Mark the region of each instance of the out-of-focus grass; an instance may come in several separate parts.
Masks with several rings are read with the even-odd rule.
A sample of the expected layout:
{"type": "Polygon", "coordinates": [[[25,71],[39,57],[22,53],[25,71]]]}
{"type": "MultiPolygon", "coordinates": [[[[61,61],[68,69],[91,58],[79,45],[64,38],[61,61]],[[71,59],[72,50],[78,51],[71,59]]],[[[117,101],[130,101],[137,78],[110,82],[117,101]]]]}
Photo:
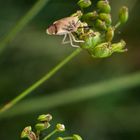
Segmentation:
{"type": "Polygon", "coordinates": [[[77,102],[82,101],[93,98],[94,97],[102,96],[106,94],[119,92],[125,89],[130,89],[135,87],[140,86],[140,72],[136,73],[131,75],[125,76],[118,78],[102,82],[98,84],[93,84],[82,87],[76,88],[77,89],[68,90],[51,95],[43,97],[27,100],[19,104],[12,109],[1,115],[0,118],[9,118],[9,117],[33,112],[40,111],[43,109],[48,109],[60,106],[63,106],[67,104],[71,104],[77,102]]]}
{"type": "Polygon", "coordinates": [[[24,27],[25,26],[38,14],[49,0],[41,0],[37,1],[34,5],[27,13],[28,14],[24,14],[26,15],[22,17],[21,20],[20,19],[17,23],[9,32],[3,39],[2,41],[1,39],[0,46],[0,51],[2,51],[8,44],[8,43],[12,41],[16,36],[24,27]]]}

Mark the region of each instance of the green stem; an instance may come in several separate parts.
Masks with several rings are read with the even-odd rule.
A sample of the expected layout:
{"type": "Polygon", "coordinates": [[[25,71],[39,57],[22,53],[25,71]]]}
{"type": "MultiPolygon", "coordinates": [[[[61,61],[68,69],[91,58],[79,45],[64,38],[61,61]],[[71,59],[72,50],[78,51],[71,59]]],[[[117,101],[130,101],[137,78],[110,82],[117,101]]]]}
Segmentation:
{"type": "Polygon", "coordinates": [[[116,29],[122,24],[119,22],[113,27],[116,29]]]}
{"type": "Polygon", "coordinates": [[[80,53],[82,49],[80,48],[77,49],[68,56],[57,65],[49,72],[45,75],[39,80],[32,85],[24,91],[21,93],[7,104],[0,109],[0,114],[1,114],[12,107],[13,106],[28,95],[34,90],[40,86],[42,84],[49,79],[60,69],[72,59],[80,53]]]}
{"type": "Polygon", "coordinates": [[[40,131],[37,130],[36,134],[37,138],[37,140],[41,139],[40,138],[40,131]]]}
{"type": "Polygon", "coordinates": [[[53,131],[45,137],[44,136],[43,140],[47,140],[48,139],[57,132],[58,132],[56,129],[53,131]]]}
{"type": "Polygon", "coordinates": [[[8,43],[14,39],[18,32],[20,32],[24,26],[25,26],[38,14],[45,5],[45,4],[49,2],[49,0],[37,0],[37,1],[31,9],[23,16],[11,30],[6,36],[0,43],[0,53],[8,43]]]}

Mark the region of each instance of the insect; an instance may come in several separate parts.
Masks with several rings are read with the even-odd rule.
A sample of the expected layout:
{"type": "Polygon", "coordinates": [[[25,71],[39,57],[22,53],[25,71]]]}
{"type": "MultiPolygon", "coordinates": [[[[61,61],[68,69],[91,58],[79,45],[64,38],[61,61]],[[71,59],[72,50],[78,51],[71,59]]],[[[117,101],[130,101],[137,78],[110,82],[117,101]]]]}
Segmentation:
{"type": "Polygon", "coordinates": [[[64,37],[62,41],[62,44],[65,44],[70,43],[72,47],[80,47],[77,45],[73,44],[73,42],[81,43],[85,41],[81,40],[76,40],[73,34],[73,33],[77,31],[80,26],[80,21],[78,17],[79,16],[71,16],[73,17],[69,17],[63,18],[54,22],[46,31],[47,34],[52,35],[64,35],[64,37]],[[69,37],[69,41],[66,41],[67,36],[69,37]]]}

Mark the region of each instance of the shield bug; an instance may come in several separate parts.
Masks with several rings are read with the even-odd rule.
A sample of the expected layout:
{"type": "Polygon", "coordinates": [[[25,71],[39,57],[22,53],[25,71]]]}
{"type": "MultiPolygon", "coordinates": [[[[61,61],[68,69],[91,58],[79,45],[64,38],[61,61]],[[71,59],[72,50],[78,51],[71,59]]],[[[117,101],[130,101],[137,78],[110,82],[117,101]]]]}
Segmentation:
{"type": "Polygon", "coordinates": [[[65,44],[70,43],[72,47],[80,47],[77,45],[73,44],[73,42],[81,43],[85,41],[81,40],[76,40],[74,35],[72,34],[77,31],[80,26],[81,23],[78,17],[79,16],[73,16],[69,17],[63,18],[54,22],[46,31],[47,34],[52,35],[64,35],[64,37],[62,41],[62,44],[65,44]],[[67,36],[69,37],[69,41],[66,41],[67,36]]]}

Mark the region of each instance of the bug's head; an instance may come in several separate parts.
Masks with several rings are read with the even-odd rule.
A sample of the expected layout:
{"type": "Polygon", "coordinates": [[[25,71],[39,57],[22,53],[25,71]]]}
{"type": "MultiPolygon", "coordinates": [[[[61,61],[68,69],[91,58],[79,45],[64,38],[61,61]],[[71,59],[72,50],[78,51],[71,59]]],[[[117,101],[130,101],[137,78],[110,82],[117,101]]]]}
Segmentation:
{"type": "Polygon", "coordinates": [[[56,28],[54,24],[52,25],[51,26],[47,28],[46,33],[50,35],[55,35],[56,33],[56,28]]]}

